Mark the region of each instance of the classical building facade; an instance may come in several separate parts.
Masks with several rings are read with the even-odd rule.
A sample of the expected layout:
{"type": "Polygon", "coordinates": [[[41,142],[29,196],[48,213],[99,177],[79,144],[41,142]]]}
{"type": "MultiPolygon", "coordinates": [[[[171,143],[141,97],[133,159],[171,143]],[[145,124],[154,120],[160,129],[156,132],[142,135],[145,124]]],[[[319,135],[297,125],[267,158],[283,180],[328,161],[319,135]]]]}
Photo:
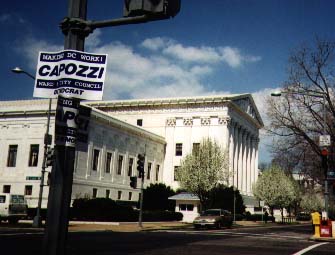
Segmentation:
{"type": "MultiPolygon", "coordinates": [[[[146,153],[145,184],[162,182],[175,188],[180,187],[175,175],[182,158],[198,146],[204,137],[209,137],[216,140],[228,153],[231,176],[228,185],[234,185],[243,195],[252,196],[252,184],[257,180],[258,172],[258,153],[259,131],[263,124],[254,102],[250,94],[180,98],[87,102],[85,104],[92,108],[88,144],[83,147],[77,148],[72,197],[109,197],[115,200],[138,201],[138,191],[129,186],[129,177],[137,175],[136,166],[136,158],[139,153],[146,153]]],[[[0,192],[5,192],[25,194],[31,207],[36,207],[38,196],[41,172],[43,152],[43,140],[47,122],[48,100],[0,101],[0,192]]],[[[54,101],[52,108],[50,131],[54,132],[54,116],[56,105],[54,101]]],[[[41,207],[45,207],[48,194],[48,188],[46,185],[41,207]]]]}
{"type": "Polygon", "coordinates": [[[199,97],[134,100],[92,102],[87,104],[91,106],[105,112],[114,117],[133,125],[140,126],[145,129],[160,136],[165,137],[166,143],[166,154],[164,164],[164,168],[163,181],[174,188],[178,188],[179,184],[175,177],[175,172],[180,164],[181,158],[191,152],[193,147],[199,144],[204,137],[209,137],[216,140],[229,154],[230,167],[232,174],[229,185],[233,185],[239,189],[242,194],[252,196],[252,184],[257,180],[258,172],[258,155],[259,129],[263,127],[263,123],[250,93],[240,95],[214,96],[199,97]]]}
{"type": "MultiPolygon", "coordinates": [[[[87,145],[78,146],[76,152],[72,197],[108,197],[114,200],[133,201],[134,203],[138,201],[138,190],[130,187],[130,176],[137,176],[136,161],[138,153],[146,153],[146,170],[145,185],[152,183],[158,183],[163,181],[163,168],[165,153],[165,139],[157,135],[114,118],[96,109],[92,109],[89,131],[89,139],[87,145]]],[[[19,194],[25,194],[28,202],[28,207],[37,207],[43,156],[44,134],[46,130],[47,118],[48,100],[25,100],[23,101],[14,101],[0,102],[0,192],[19,194]]],[[[48,195],[48,186],[45,186],[43,194],[42,207],[46,207],[48,195]]],[[[53,135],[54,129],[54,111],[56,107],[55,102],[52,106],[52,112],[50,130],[53,135]]],[[[51,171],[49,166],[46,171],[51,171]]]]}

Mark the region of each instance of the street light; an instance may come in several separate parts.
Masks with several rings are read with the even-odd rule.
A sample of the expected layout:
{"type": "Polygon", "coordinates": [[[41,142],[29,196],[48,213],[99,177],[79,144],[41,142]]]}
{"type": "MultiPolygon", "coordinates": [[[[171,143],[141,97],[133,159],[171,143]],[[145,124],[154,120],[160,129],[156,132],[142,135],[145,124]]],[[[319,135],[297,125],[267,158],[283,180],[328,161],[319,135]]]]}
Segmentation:
{"type": "MultiPolygon", "coordinates": [[[[48,149],[48,145],[50,145],[52,140],[51,135],[49,135],[50,118],[51,112],[51,108],[52,100],[50,97],[49,101],[49,105],[47,119],[47,125],[46,132],[44,136],[44,150],[42,166],[41,175],[40,188],[39,193],[37,210],[36,215],[33,220],[33,227],[41,227],[41,211],[42,199],[44,183],[44,177],[46,166],[46,160],[48,149]]],[[[34,80],[36,79],[33,75],[18,67],[16,67],[10,71],[18,74],[22,73],[28,76],[34,80]]]]}
{"type": "MultiPolygon", "coordinates": [[[[279,97],[283,94],[300,95],[304,95],[312,97],[322,98],[323,106],[323,135],[327,135],[326,126],[326,93],[324,92],[306,90],[308,91],[276,91],[270,94],[272,95],[270,96],[279,97]]],[[[328,172],[328,165],[326,165],[324,171],[325,169],[325,185],[324,183],[325,189],[324,187],[325,210],[328,216],[328,204],[329,198],[327,174],[328,172]]],[[[322,151],[322,155],[325,156],[323,153],[322,151]]]]}

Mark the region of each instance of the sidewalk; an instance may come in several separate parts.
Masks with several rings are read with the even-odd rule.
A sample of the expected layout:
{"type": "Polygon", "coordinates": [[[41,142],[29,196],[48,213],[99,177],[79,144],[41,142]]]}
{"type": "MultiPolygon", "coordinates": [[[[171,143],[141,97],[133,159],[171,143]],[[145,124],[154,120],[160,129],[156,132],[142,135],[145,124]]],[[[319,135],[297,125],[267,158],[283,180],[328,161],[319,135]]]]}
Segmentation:
{"type": "MultiPolygon", "coordinates": [[[[104,231],[127,232],[152,231],[159,230],[182,230],[193,229],[193,223],[171,222],[145,222],[142,224],[142,228],[139,227],[137,222],[77,222],[71,221],[69,227],[69,231],[104,231]]],[[[278,223],[268,223],[249,221],[237,221],[232,227],[232,229],[248,227],[265,227],[278,226],[278,223]]]]}
{"type": "MultiPolygon", "coordinates": [[[[161,230],[192,230],[193,228],[192,223],[186,223],[174,221],[175,222],[143,222],[142,228],[139,227],[138,222],[96,222],[74,221],[70,221],[69,226],[69,232],[98,231],[128,232],[152,231],[161,230]]],[[[280,227],[283,225],[276,223],[270,222],[266,223],[259,221],[236,221],[234,225],[230,228],[233,229],[245,228],[266,227],[280,227]]],[[[32,228],[32,220],[22,220],[16,225],[11,225],[3,224],[0,226],[5,227],[28,228],[32,228]]]]}

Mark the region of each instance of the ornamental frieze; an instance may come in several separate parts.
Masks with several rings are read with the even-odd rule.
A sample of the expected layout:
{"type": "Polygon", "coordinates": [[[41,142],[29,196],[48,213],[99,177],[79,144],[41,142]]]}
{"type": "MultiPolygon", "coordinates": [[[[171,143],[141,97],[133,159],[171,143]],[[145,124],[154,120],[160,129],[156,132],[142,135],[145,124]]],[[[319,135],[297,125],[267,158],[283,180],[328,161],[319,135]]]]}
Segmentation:
{"type": "Polygon", "coordinates": [[[210,117],[201,117],[201,125],[206,126],[207,126],[211,124],[211,120],[210,117]]]}
{"type": "Polygon", "coordinates": [[[193,118],[184,118],[183,121],[184,126],[192,126],[193,124],[193,118]]]}
{"type": "Polygon", "coordinates": [[[220,125],[228,125],[226,126],[230,125],[231,121],[231,118],[227,116],[221,116],[220,118],[219,116],[219,121],[218,121],[220,125]]]}
{"type": "Polygon", "coordinates": [[[172,126],[172,127],[176,126],[176,118],[169,118],[167,119],[166,120],[166,126],[172,126]]]}

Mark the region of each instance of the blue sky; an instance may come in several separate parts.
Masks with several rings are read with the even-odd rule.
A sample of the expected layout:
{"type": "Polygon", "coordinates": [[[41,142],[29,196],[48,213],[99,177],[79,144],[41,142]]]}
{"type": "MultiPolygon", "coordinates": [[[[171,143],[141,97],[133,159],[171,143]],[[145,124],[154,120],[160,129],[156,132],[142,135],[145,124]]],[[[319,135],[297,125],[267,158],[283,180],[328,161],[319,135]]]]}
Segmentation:
{"type": "MultiPolygon", "coordinates": [[[[104,95],[104,99],[114,99],[205,95],[231,93],[254,93],[255,99],[260,111],[264,118],[263,98],[273,89],[279,87],[287,78],[286,70],[289,54],[301,44],[315,40],[316,36],[334,40],[335,0],[212,0],[208,1],[196,0],[182,0],[181,12],[173,19],[142,24],[100,29],[95,31],[86,41],[86,52],[109,53],[108,68],[104,95]]],[[[64,38],[59,28],[59,23],[67,13],[67,1],[35,0],[28,1],[12,0],[3,2],[0,12],[0,27],[2,34],[0,42],[1,56],[0,66],[1,88],[0,100],[31,99],[33,92],[33,81],[24,75],[15,75],[9,70],[18,65],[34,75],[39,51],[57,51],[62,49],[64,38]]],[[[88,19],[95,20],[118,18],[122,16],[123,0],[88,0],[88,19]]],[[[259,157],[261,161],[269,158],[265,148],[259,157]]]]}

